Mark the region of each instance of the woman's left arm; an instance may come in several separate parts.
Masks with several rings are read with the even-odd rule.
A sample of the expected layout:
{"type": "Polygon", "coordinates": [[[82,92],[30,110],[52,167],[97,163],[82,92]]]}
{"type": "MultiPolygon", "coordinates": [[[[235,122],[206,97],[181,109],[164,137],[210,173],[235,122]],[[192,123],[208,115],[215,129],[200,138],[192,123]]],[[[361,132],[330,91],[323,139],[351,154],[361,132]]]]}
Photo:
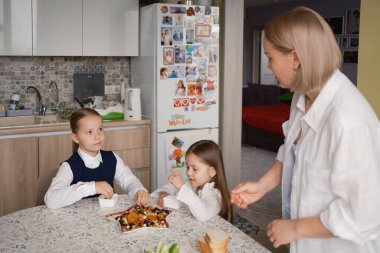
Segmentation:
{"type": "Polygon", "coordinates": [[[335,237],[322,223],[319,216],[315,216],[296,220],[275,220],[271,222],[268,226],[267,230],[267,234],[274,247],[276,248],[282,245],[290,243],[298,239],[303,238],[322,238],[335,237]]]}

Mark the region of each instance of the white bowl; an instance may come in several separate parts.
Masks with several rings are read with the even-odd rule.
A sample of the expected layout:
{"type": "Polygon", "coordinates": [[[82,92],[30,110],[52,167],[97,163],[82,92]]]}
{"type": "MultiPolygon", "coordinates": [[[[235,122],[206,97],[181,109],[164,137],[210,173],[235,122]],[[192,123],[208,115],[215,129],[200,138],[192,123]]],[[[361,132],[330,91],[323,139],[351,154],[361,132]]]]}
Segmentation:
{"type": "Polygon", "coordinates": [[[100,206],[103,207],[112,207],[117,203],[118,199],[118,195],[116,194],[115,193],[111,199],[108,199],[106,198],[102,195],[101,195],[98,197],[100,206]]]}
{"type": "Polygon", "coordinates": [[[177,209],[175,210],[179,209],[180,205],[180,203],[175,196],[167,196],[163,198],[164,202],[164,206],[168,208],[177,209]]]}

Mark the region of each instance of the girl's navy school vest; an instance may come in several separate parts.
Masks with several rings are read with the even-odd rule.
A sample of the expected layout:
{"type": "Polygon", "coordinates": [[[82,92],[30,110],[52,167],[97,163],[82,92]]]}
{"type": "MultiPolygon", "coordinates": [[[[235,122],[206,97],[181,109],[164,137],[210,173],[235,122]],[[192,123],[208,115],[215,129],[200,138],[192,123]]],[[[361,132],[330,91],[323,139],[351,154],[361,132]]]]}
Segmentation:
{"type": "MultiPolygon", "coordinates": [[[[115,156],[112,151],[106,151],[100,150],[103,162],[100,162],[99,167],[92,169],[86,167],[84,162],[77,152],[70,157],[66,162],[68,162],[71,168],[73,175],[73,180],[71,183],[71,185],[81,182],[102,181],[107,181],[113,188],[113,181],[115,176],[116,168],[117,161],[115,156]]],[[[88,197],[95,197],[100,195],[98,194],[88,197]]]]}

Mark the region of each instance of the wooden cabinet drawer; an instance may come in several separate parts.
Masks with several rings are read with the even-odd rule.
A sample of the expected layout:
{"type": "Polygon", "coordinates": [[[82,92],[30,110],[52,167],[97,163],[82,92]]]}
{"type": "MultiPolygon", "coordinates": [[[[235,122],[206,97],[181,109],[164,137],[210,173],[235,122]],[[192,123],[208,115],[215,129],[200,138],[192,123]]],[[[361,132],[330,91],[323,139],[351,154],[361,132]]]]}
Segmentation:
{"type": "Polygon", "coordinates": [[[120,156],[120,157],[128,167],[132,169],[139,168],[145,168],[150,166],[150,158],[149,156],[150,152],[149,148],[142,148],[138,149],[122,150],[113,151],[120,156]]]}
{"type": "Polygon", "coordinates": [[[113,151],[129,149],[143,148],[150,147],[150,128],[145,127],[143,128],[136,128],[124,130],[106,131],[105,136],[104,150],[111,150],[113,151]]]}

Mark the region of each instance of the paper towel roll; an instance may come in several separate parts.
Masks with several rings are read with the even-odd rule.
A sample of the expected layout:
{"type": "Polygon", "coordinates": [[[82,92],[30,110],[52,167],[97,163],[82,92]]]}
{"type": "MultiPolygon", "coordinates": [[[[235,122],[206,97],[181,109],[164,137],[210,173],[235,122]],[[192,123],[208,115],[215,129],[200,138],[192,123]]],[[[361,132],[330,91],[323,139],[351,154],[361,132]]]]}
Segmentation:
{"type": "Polygon", "coordinates": [[[125,95],[124,112],[124,120],[141,120],[142,116],[141,111],[141,92],[139,88],[127,88],[126,91],[125,95]]]}

